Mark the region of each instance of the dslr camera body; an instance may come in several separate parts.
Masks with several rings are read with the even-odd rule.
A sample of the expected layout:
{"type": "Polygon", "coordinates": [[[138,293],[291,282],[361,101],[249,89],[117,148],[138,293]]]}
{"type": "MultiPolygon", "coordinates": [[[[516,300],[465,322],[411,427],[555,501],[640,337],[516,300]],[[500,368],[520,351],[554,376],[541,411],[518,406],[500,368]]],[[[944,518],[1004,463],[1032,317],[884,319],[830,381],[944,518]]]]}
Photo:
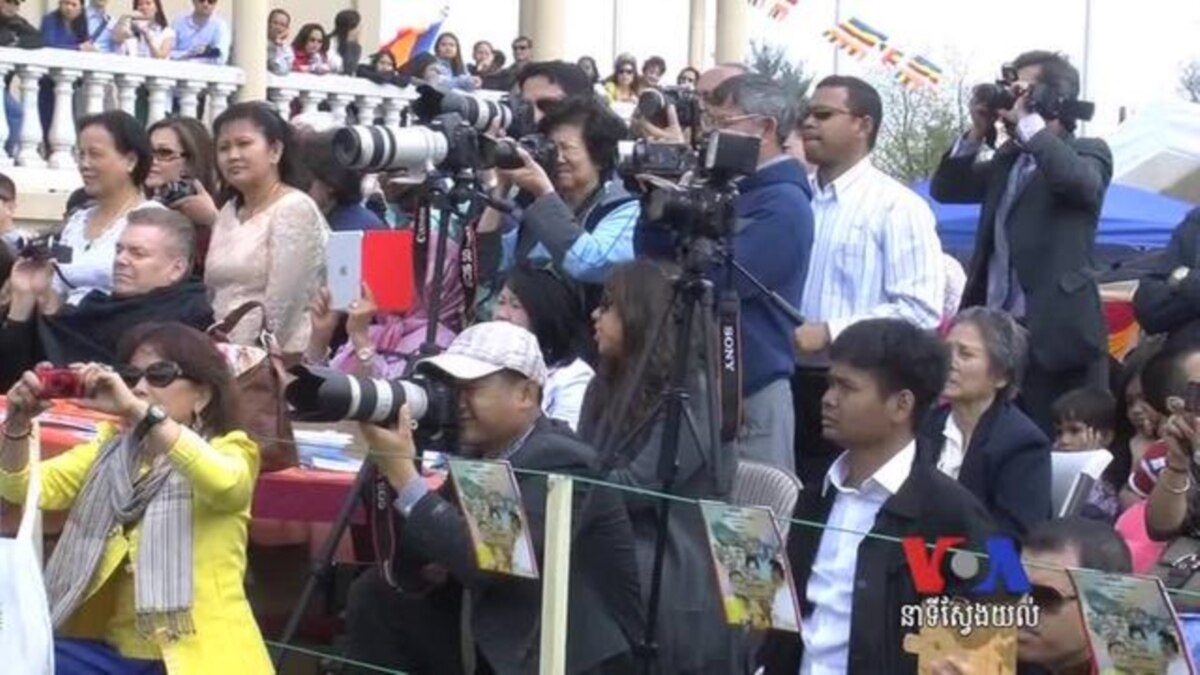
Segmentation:
{"type": "Polygon", "coordinates": [[[154,200],[168,207],[172,204],[197,194],[197,192],[194,182],[188,179],[179,179],[181,180],[171,181],[161,186],[155,193],[154,200]]]}
{"type": "Polygon", "coordinates": [[[485,152],[484,163],[486,168],[492,167],[504,170],[515,170],[524,166],[524,162],[517,151],[518,147],[525,149],[536,163],[542,167],[548,174],[552,174],[559,159],[557,145],[542,133],[534,133],[523,136],[518,139],[505,138],[484,144],[492,154],[485,152]]]}
{"type": "MultiPolygon", "coordinates": [[[[1030,110],[1041,115],[1045,120],[1086,121],[1091,119],[1094,113],[1094,104],[1086,101],[1065,98],[1051,87],[1036,82],[1028,89],[1030,110]]],[[[975,86],[972,92],[972,102],[983,105],[993,114],[1012,109],[1016,104],[1017,99],[1026,93],[1026,86],[1019,81],[1016,68],[1009,63],[1002,67],[1001,78],[992,83],[985,83],[975,86]]]]}
{"type": "Polygon", "coordinates": [[[73,251],[69,246],[60,244],[58,238],[54,235],[48,234],[30,238],[18,238],[15,247],[18,258],[28,260],[42,264],[52,261],[61,264],[68,264],[72,263],[73,251]]]}
{"type": "Polygon", "coordinates": [[[636,115],[659,127],[668,126],[667,107],[672,104],[676,109],[679,125],[684,128],[697,128],[700,117],[699,95],[693,90],[674,86],[665,86],[646,90],[639,97],[636,111],[636,115]]]}

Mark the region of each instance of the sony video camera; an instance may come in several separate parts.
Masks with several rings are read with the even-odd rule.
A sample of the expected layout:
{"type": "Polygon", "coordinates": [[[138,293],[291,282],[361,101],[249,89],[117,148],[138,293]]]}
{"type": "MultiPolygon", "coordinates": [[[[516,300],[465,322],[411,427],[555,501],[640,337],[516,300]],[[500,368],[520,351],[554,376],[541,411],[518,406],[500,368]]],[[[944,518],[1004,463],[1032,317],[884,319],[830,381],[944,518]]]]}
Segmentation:
{"type": "Polygon", "coordinates": [[[667,106],[672,105],[676,108],[678,120],[681,127],[686,128],[698,127],[700,116],[699,97],[694,90],[673,86],[665,86],[644,90],[639,97],[636,111],[636,115],[659,127],[667,127],[667,106]]]}
{"type": "Polygon", "coordinates": [[[61,244],[55,235],[47,234],[39,236],[26,238],[22,237],[17,239],[14,247],[18,258],[25,259],[40,263],[44,263],[52,261],[61,264],[68,264],[72,262],[73,253],[71,247],[61,244]]]}
{"type": "MultiPolygon", "coordinates": [[[[1039,114],[1047,120],[1061,120],[1070,124],[1076,121],[1089,121],[1094,114],[1095,106],[1092,102],[1065,98],[1051,87],[1041,84],[1033,84],[1029,91],[1029,109],[1039,114]]],[[[1024,84],[1020,83],[1015,66],[1007,64],[1002,67],[1002,78],[993,83],[985,83],[975,86],[972,91],[971,103],[983,105],[993,114],[1012,109],[1019,97],[1026,93],[1024,84]]]]}
{"type": "Polygon", "coordinates": [[[419,124],[413,126],[359,125],[345,127],[336,132],[333,141],[335,158],[344,168],[371,173],[396,171],[402,169],[425,170],[436,167],[450,172],[471,168],[484,168],[483,159],[490,151],[484,146],[493,142],[480,135],[494,124],[505,130],[512,124],[513,112],[506,104],[423,84],[418,89],[419,97],[410,107],[419,124]]]}
{"type": "Polygon", "coordinates": [[[728,132],[711,133],[698,153],[686,144],[654,143],[643,141],[621,143],[618,172],[625,180],[627,188],[641,195],[643,226],[671,229],[677,242],[696,238],[721,239],[731,234],[735,223],[736,180],[756,172],[761,141],[758,137],[728,132]]]}
{"type": "Polygon", "coordinates": [[[296,366],[289,372],[296,377],[285,389],[285,397],[293,409],[292,418],[297,421],[316,422],[332,422],[346,420],[373,423],[382,426],[395,424],[401,407],[407,402],[414,421],[418,423],[417,434],[427,439],[443,439],[457,428],[458,404],[452,380],[418,374],[408,379],[387,380],[352,376],[329,368],[305,366],[296,366]]]}

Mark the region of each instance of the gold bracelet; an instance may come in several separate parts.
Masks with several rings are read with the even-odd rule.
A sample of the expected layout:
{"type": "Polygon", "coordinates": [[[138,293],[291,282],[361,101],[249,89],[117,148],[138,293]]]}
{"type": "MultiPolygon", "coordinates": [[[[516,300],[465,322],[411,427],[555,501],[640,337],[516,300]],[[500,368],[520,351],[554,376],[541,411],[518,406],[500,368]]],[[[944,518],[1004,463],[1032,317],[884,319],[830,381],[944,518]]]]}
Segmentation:
{"type": "Polygon", "coordinates": [[[1192,480],[1190,474],[1185,476],[1185,483],[1183,487],[1179,488],[1172,488],[1166,481],[1165,476],[1160,479],[1165,490],[1174,495],[1183,495],[1189,492],[1192,486],[1192,480]]]}

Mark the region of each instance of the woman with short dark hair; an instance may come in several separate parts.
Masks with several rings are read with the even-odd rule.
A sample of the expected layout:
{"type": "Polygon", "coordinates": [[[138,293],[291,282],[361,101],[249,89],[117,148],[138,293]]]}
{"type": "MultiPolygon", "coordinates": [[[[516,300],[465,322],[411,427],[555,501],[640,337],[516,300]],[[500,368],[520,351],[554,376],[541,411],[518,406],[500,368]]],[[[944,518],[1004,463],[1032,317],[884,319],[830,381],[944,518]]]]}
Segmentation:
{"type": "MultiPolygon", "coordinates": [[[[40,463],[41,509],[71,512],[46,569],[45,579],[54,627],[57,672],[145,673],[236,673],[255,675],[274,672],[244,590],[248,522],[259,461],[258,447],[241,429],[232,374],[223,356],[204,333],[180,324],[147,324],[133,329],[122,342],[120,368],[92,363],[71,368],[78,383],[77,404],[117,419],[100,427],[97,438],[40,463]]],[[[32,420],[49,406],[45,381],[29,371],[8,391],[8,414],[0,447],[0,497],[22,504],[30,478],[28,462],[32,420]]]]}
{"type": "Polygon", "coordinates": [[[59,264],[54,280],[54,290],[73,306],[94,289],[111,293],[113,268],[117,243],[125,227],[130,212],[148,204],[142,187],[151,169],[152,157],[147,132],[135,118],[121,111],[111,111],[83,118],[79,124],[77,159],[84,189],[93,202],[90,206],[74,213],[67,221],[60,235],[61,243],[73,249],[70,264],[59,264]]]}
{"type": "Polygon", "coordinates": [[[985,505],[999,526],[1011,535],[1022,535],[1037,523],[1051,518],[1051,442],[1014,403],[1028,356],[1027,332],[1007,313],[980,307],[964,310],[953,319],[945,341],[949,349],[950,370],[942,396],[946,403],[930,413],[922,427],[918,451],[974,494],[985,505]]]}

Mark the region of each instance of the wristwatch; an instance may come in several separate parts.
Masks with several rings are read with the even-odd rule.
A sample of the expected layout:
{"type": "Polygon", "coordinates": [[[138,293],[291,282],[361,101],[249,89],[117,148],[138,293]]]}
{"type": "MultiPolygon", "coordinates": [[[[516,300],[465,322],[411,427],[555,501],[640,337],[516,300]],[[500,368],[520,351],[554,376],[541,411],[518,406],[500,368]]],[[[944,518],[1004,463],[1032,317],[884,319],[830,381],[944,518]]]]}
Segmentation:
{"type": "Polygon", "coordinates": [[[144,439],[154,427],[160,424],[168,419],[167,411],[160,405],[151,405],[143,418],[136,426],[134,432],[134,436],[135,440],[140,441],[144,439]]]}
{"type": "Polygon", "coordinates": [[[1190,268],[1184,266],[1180,266],[1172,270],[1167,280],[1167,287],[1173,292],[1178,291],[1183,283],[1190,276],[1190,268]]]}
{"type": "Polygon", "coordinates": [[[375,357],[376,353],[375,347],[368,346],[357,349],[355,352],[356,358],[363,363],[368,363],[375,357]]]}

